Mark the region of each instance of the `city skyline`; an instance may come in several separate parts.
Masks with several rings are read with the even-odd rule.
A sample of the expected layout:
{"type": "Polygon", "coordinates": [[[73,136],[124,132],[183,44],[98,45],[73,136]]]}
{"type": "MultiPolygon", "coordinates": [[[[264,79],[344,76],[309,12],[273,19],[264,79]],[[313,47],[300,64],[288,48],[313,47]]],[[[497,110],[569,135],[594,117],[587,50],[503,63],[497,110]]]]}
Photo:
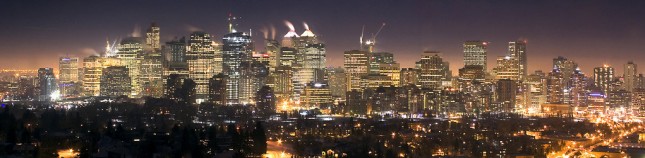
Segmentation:
{"type": "MultiPolygon", "coordinates": [[[[276,29],[276,36],[280,37],[289,30],[282,22],[288,20],[295,24],[297,33],[304,32],[302,22],[307,22],[313,31],[327,46],[328,66],[342,66],[342,52],[360,48],[358,41],[363,24],[367,34],[374,33],[383,22],[387,24],[378,37],[377,51],[385,51],[393,53],[396,61],[411,61],[401,62],[401,67],[413,67],[413,61],[419,61],[422,51],[439,51],[446,60],[450,62],[450,68],[456,76],[456,70],[463,66],[463,54],[462,45],[464,41],[479,40],[490,42],[488,49],[488,70],[493,69],[496,56],[507,55],[507,42],[523,38],[528,40],[527,50],[529,73],[538,70],[549,71],[552,59],[561,56],[577,61],[584,73],[591,74],[593,68],[608,64],[614,67],[618,73],[622,74],[623,64],[634,59],[643,58],[644,54],[639,52],[638,43],[645,43],[643,36],[645,23],[626,15],[642,14],[637,5],[626,3],[611,3],[596,1],[583,3],[569,2],[533,2],[529,3],[475,2],[456,1],[452,2],[422,2],[410,7],[408,3],[396,3],[377,1],[367,7],[361,7],[359,2],[348,2],[333,9],[346,16],[341,19],[334,19],[332,14],[323,14],[324,9],[337,4],[332,2],[321,2],[316,9],[307,10],[301,8],[312,4],[297,2],[277,2],[270,4],[241,2],[223,2],[217,7],[222,9],[196,9],[186,13],[176,12],[161,13],[157,10],[146,8],[139,2],[133,2],[124,12],[134,12],[138,14],[114,14],[114,19],[105,18],[87,19],[91,16],[110,17],[109,13],[93,12],[81,15],[79,13],[116,5],[119,2],[104,2],[97,4],[88,4],[80,2],[68,2],[49,4],[53,6],[68,5],[88,5],[87,10],[76,7],[64,12],[50,10],[43,6],[46,2],[34,5],[21,2],[6,2],[1,12],[8,20],[0,23],[6,23],[12,21],[14,25],[3,24],[0,33],[4,38],[0,39],[0,54],[8,56],[1,61],[0,66],[6,68],[35,69],[41,67],[57,67],[57,58],[67,55],[81,57],[90,55],[91,50],[101,52],[106,37],[113,41],[117,38],[123,39],[132,33],[132,28],[137,25],[142,33],[149,22],[157,22],[161,29],[161,41],[165,42],[175,37],[188,36],[191,32],[190,28],[200,28],[216,37],[222,36],[227,32],[226,17],[230,12],[242,18],[239,26],[245,30],[252,29],[253,39],[258,51],[262,51],[263,38],[262,29],[268,29],[272,24],[276,29]],[[207,12],[207,21],[180,19],[184,16],[192,16],[207,12]],[[353,7],[357,11],[375,15],[354,20],[358,15],[347,14],[353,7]],[[35,13],[10,15],[21,12],[26,7],[41,8],[35,13]],[[500,23],[496,26],[490,26],[505,19],[517,19],[516,23],[500,23]],[[284,12],[281,3],[290,4],[294,11],[284,12]],[[524,10],[526,15],[506,15],[520,9],[524,10]],[[27,46],[25,41],[40,42],[39,47],[27,46]],[[557,14],[562,17],[551,19],[543,19],[547,14],[557,14]],[[473,18],[477,11],[487,11],[481,18],[473,18]],[[412,38],[401,38],[400,34],[420,35],[412,38]],[[396,11],[408,7],[408,11],[390,13],[386,10],[396,11]],[[44,19],[38,16],[38,12],[52,16],[44,19]],[[267,14],[254,14],[255,9],[266,11],[267,14]],[[465,27],[464,23],[473,23],[475,27],[465,27]],[[388,9],[388,5],[402,6],[388,9]],[[548,8],[552,13],[541,11],[548,8]],[[464,10],[463,14],[454,10],[464,10]],[[57,22],[51,19],[62,19],[57,22]]],[[[159,2],[160,7],[171,8],[169,2],[159,2]]],[[[194,6],[196,2],[176,4],[194,6]]],[[[634,64],[641,63],[637,59],[634,64]]]]}

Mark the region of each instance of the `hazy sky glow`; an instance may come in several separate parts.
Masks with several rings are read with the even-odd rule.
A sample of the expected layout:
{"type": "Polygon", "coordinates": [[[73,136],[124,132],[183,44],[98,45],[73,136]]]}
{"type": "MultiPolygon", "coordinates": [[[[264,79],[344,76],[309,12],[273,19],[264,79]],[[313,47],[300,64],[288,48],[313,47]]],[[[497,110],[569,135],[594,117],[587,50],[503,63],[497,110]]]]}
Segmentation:
{"type": "Polygon", "coordinates": [[[593,67],[609,64],[617,69],[618,74],[622,74],[622,65],[631,59],[645,70],[645,9],[645,1],[566,1],[558,0],[536,1],[476,1],[472,0],[440,1],[393,1],[389,0],[347,1],[253,0],[199,1],[138,1],[117,0],[113,1],[45,1],[18,0],[0,2],[0,68],[20,68],[57,67],[57,58],[67,54],[74,56],[84,57],[103,50],[106,38],[112,39],[129,36],[137,25],[143,30],[154,20],[161,28],[162,43],[177,36],[186,36],[193,30],[202,30],[212,34],[218,42],[227,30],[226,17],[229,12],[242,17],[239,30],[247,31],[252,28],[258,51],[262,51],[263,37],[259,31],[272,25],[277,28],[277,36],[281,38],[288,30],[283,21],[288,20],[294,24],[298,33],[305,31],[301,22],[306,21],[311,28],[327,45],[328,65],[342,66],[342,52],[360,47],[358,41],[362,25],[366,25],[366,32],[375,32],[383,22],[388,23],[377,39],[377,49],[394,53],[397,60],[405,67],[411,67],[423,50],[437,50],[443,52],[443,56],[450,61],[453,72],[463,66],[462,42],[469,40],[482,40],[491,42],[489,49],[489,69],[494,66],[495,58],[505,54],[507,42],[521,38],[528,39],[529,70],[550,70],[552,58],[561,55],[578,62],[587,75],[593,67]]]}

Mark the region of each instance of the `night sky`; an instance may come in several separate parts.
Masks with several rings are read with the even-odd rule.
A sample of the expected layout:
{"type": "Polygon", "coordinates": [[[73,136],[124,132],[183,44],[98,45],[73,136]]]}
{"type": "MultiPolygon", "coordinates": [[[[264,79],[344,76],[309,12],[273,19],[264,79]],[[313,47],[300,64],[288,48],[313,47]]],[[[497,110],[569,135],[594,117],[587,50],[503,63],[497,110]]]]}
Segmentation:
{"type": "Polygon", "coordinates": [[[216,41],[220,41],[227,28],[226,16],[230,13],[242,17],[239,28],[245,32],[252,28],[258,51],[262,51],[263,35],[260,31],[272,25],[277,29],[277,37],[283,36],[288,30],[283,21],[288,20],[295,24],[298,34],[304,31],[302,21],[307,22],[313,31],[327,45],[328,65],[342,66],[342,51],[359,48],[359,39],[361,28],[365,24],[366,33],[375,32],[382,23],[387,23],[377,40],[377,50],[392,52],[403,67],[412,67],[423,50],[439,50],[451,64],[451,70],[456,73],[463,64],[462,42],[469,40],[482,40],[491,42],[488,54],[489,69],[495,66],[496,57],[506,54],[507,42],[523,38],[528,40],[528,53],[529,70],[550,70],[553,58],[560,55],[576,61],[587,75],[593,67],[608,63],[617,69],[617,75],[622,75],[623,64],[631,60],[645,68],[645,1],[567,1],[563,0],[499,1],[458,0],[454,1],[401,1],[397,0],[337,1],[267,0],[219,1],[140,0],[130,1],[112,0],[108,1],[22,0],[5,0],[0,2],[0,68],[20,68],[57,67],[57,58],[66,55],[83,57],[103,51],[106,38],[114,39],[128,37],[138,25],[142,32],[154,20],[161,28],[162,43],[178,36],[186,36],[196,29],[213,34],[216,41]]]}

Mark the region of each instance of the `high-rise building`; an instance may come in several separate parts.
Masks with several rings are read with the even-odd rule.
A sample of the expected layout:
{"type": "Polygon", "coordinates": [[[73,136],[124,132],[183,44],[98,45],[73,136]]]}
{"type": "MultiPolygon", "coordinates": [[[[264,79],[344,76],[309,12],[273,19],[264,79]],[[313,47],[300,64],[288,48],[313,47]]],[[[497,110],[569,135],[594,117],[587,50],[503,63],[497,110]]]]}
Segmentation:
{"type": "Polygon", "coordinates": [[[239,71],[240,69],[239,90],[238,97],[239,103],[246,104],[253,104],[255,103],[254,99],[257,91],[262,87],[266,85],[269,72],[268,65],[266,64],[255,61],[251,61],[249,62],[243,62],[240,66],[239,71]]]}
{"type": "Polygon", "coordinates": [[[370,64],[369,73],[372,74],[379,74],[379,73],[380,67],[379,69],[380,64],[391,64],[395,63],[394,58],[392,53],[384,52],[376,52],[369,55],[371,55],[369,59],[370,60],[370,64]]]}
{"type": "Polygon", "coordinates": [[[645,89],[637,88],[632,91],[632,100],[631,105],[632,105],[630,110],[632,110],[637,116],[641,116],[641,117],[645,115],[645,89]]]}
{"type": "Polygon", "coordinates": [[[337,67],[339,68],[328,68],[327,71],[327,76],[328,78],[327,82],[329,86],[329,88],[331,92],[332,97],[335,99],[345,100],[347,89],[347,76],[344,69],[341,67],[337,67]]]}
{"type": "MultiPolygon", "coordinates": [[[[245,98],[241,98],[240,94],[241,92],[240,88],[244,87],[249,85],[241,85],[242,76],[243,78],[241,68],[243,64],[250,65],[253,48],[253,43],[249,34],[242,32],[232,32],[223,36],[223,63],[224,73],[227,77],[226,81],[227,99],[227,104],[238,104],[243,102],[239,99],[247,100],[245,98]]],[[[253,97],[256,92],[252,92],[249,97],[253,97]]]]}
{"type": "Polygon", "coordinates": [[[486,75],[485,71],[482,71],[483,69],[481,65],[467,65],[463,68],[459,69],[459,78],[460,82],[464,83],[473,82],[484,82],[485,80],[486,75]]]}
{"type": "Polygon", "coordinates": [[[301,99],[302,99],[301,104],[311,108],[318,108],[322,107],[326,105],[330,105],[333,101],[332,97],[331,92],[328,85],[323,83],[318,83],[312,82],[305,87],[304,92],[301,99]]]}
{"type": "Polygon", "coordinates": [[[163,60],[160,52],[151,52],[143,55],[140,68],[140,74],[139,79],[141,87],[141,96],[157,97],[161,97],[163,94],[163,71],[164,71],[162,62],[163,60]]]}
{"type": "Polygon", "coordinates": [[[358,92],[362,91],[361,86],[361,78],[367,75],[369,71],[369,58],[370,54],[368,52],[355,50],[353,50],[344,52],[344,64],[345,72],[347,75],[347,91],[357,90],[358,92]]]}
{"type": "Polygon", "coordinates": [[[183,66],[188,67],[186,64],[186,42],[184,37],[180,38],[182,39],[175,39],[166,43],[163,47],[162,50],[162,55],[166,65],[166,67],[174,67],[183,66]]]}
{"type": "Polygon", "coordinates": [[[383,76],[387,76],[388,78],[391,82],[391,86],[400,87],[401,73],[401,71],[399,63],[390,63],[388,64],[384,63],[378,65],[379,71],[378,69],[378,74],[383,76]]]}
{"type": "Polygon", "coordinates": [[[200,103],[208,99],[208,82],[210,78],[214,75],[218,73],[218,67],[221,68],[216,62],[216,57],[217,51],[211,38],[210,34],[203,32],[195,32],[190,35],[190,39],[188,42],[188,44],[186,56],[186,60],[188,64],[189,74],[189,78],[193,80],[196,84],[196,94],[195,98],[198,99],[197,103],[200,103]]]}
{"type": "Polygon", "coordinates": [[[558,70],[562,75],[563,79],[562,83],[564,87],[570,87],[570,84],[571,78],[574,73],[574,71],[578,70],[578,64],[573,61],[568,59],[561,56],[557,56],[559,57],[553,59],[553,68],[558,70]]]}
{"type": "Polygon", "coordinates": [[[401,73],[400,78],[400,84],[403,88],[403,86],[412,85],[419,86],[419,76],[420,72],[418,69],[412,68],[402,68],[400,72],[401,73]]]}
{"type": "Polygon", "coordinates": [[[527,42],[525,41],[517,41],[513,42],[509,42],[509,48],[508,46],[509,54],[509,55],[517,60],[518,72],[518,78],[520,81],[525,79],[524,78],[526,77],[528,69],[528,65],[527,58],[526,50],[527,42]]]}
{"type": "Polygon", "coordinates": [[[499,80],[500,79],[508,79],[516,81],[520,80],[520,70],[518,66],[519,61],[515,58],[511,56],[502,56],[497,58],[497,65],[494,69],[493,71],[495,75],[495,79],[499,80]]]}
{"type": "Polygon", "coordinates": [[[498,111],[505,112],[513,112],[515,108],[515,101],[517,86],[515,81],[508,79],[501,79],[497,81],[496,86],[496,99],[497,103],[501,106],[497,108],[498,111]]]}
{"type": "Polygon", "coordinates": [[[52,99],[57,99],[51,97],[59,97],[54,94],[58,87],[57,85],[55,76],[53,68],[39,68],[38,71],[39,100],[42,101],[48,101],[52,99]]]}
{"type": "Polygon", "coordinates": [[[276,103],[277,101],[275,96],[271,87],[265,86],[264,86],[258,90],[256,94],[255,100],[256,102],[255,104],[258,110],[260,116],[262,116],[267,117],[276,112],[276,103]]]}
{"type": "Polygon", "coordinates": [[[138,37],[129,37],[122,40],[117,47],[118,51],[115,56],[122,61],[120,62],[127,68],[130,75],[131,82],[131,93],[127,95],[130,97],[137,97],[141,95],[141,89],[142,91],[140,80],[140,72],[141,62],[143,58],[144,44],[142,39],[138,37]]]}
{"type": "Polygon", "coordinates": [[[464,58],[464,65],[467,66],[476,65],[481,67],[484,73],[486,72],[487,66],[487,42],[479,41],[467,41],[463,44],[464,58]]]}
{"type": "Polygon", "coordinates": [[[112,66],[122,66],[121,60],[117,58],[113,57],[108,57],[90,56],[83,59],[82,86],[84,96],[100,96],[100,87],[102,72],[104,68],[112,66]]]}
{"type": "Polygon", "coordinates": [[[637,73],[637,65],[631,61],[624,65],[624,70],[623,77],[624,81],[623,88],[624,89],[628,91],[633,91],[631,90],[635,89],[637,73]]]}
{"type": "Polygon", "coordinates": [[[293,84],[292,80],[293,74],[293,69],[289,66],[280,66],[275,69],[275,72],[270,75],[272,75],[271,79],[274,86],[273,91],[275,95],[278,99],[281,102],[288,101],[293,93],[293,84]]]}
{"type": "Polygon", "coordinates": [[[153,22],[147,30],[146,33],[146,46],[151,49],[155,52],[159,51],[161,49],[160,42],[160,29],[157,25],[157,24],[153,22]]]}
{"type": "Polygon", "coordinates": [[[79,58],[73,57],[61,57],[59,60],[59,86],[60,94],[62,98],[77,96],[80,94],[80,83],[81,85],[79,74],[80,76],[79,69],[79,58]]]}
{"type": "Polygon", "coordinates": [[[103,69],[101,77],[100,90],[100,96],[109,96],[113,97],[120,96],[128,96],[131,92],[131,83],[130,85],[131,80],[129,74],[129,69],[124,66],[111,66],[103,69]]]}
{"type": "Polygon", "coordinates": [[[216,105],[224,105],[226,102],[226,77],[221,73],[219,74],[215,75],[209,80],[209,101],[215,104],[216,105]]]}
{"type": "Polygon", "coordinates": [[[611,86],[614,81],[614,68],[609,66],[610,65],[603,65],[602,67],[598,67],[594,68],[594,86],[600,88],[602,92],[603,91],[605,96],[607,96],[607,95],[610,90],[611,86]]]}
{"type": "Polygon", "coordinates": [[[275,69],[280,63],[280,50],[281,46],[279,42],[273,39],[268,39],[266,40],[265,41],[266,45],[265,50],[266,48],[266,54],[268,54],[269,58],[269,68],[271,72],[275,71],[275,69]]]}
{"type": "Polygon", "coordinates": [[[528,106],[529,109],[533,109],[535,111],[529,111],[532,112],[537,112],[537,109],[539,109],[541,105],[546,103],[547,101],[547,79],[545,74],[541,71],[537,71],[534,73],[529,75],[526,80],[526,84],[528,84],[529,100],[530,100],[528,106]]]}
{"type": "Polygon", "coordinates": [[[564,79],[562,73],[557,69],[555,69],[549,73],[547,77],[546,83],[547,89],[547,103],[552,104],[563,104],[564,102],[564,95],[565,91],[564,84],[562,83],[564,79]]]}
{"type": "Polygon", "coordinates": [[[447,62],[444,61],[439,52],[431,51],[426,51],[421,54],[421,60],[416,62],[416,69],[420,69],[419,81],[422,88],[432,88],[434,89],[442,87],[442,81],[445,81],[452,74],[449,74],[447,62]]]}

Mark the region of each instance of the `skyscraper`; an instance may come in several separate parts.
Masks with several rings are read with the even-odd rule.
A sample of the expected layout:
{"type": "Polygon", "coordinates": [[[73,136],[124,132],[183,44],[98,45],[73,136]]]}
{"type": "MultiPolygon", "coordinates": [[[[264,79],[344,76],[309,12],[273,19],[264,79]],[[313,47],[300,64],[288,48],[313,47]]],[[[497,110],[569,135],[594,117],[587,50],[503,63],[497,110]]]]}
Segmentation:
{"type": "Polygon", "coordinates": [[[226,102],[226,82],[225,78],[227,78],[221,73],[213,76],[209,81],[209,101],[210,101],[216,105],[224,105],[226,102]]]}
{"type": "MultiPolygon", "coordinates": [[[[253,48],[253,43],[249,34],[242,32],[232,32],[225,35],[222,42],[223,46],[223,67],[224,73],[227,77],[226,81],[227,99],[227,104],[237,104],[241,103],[241,99],[245,99],[240,97],[240,88],[248,85],[243,85],[240,83],[242,79],[241,68],[242,64],[250,65],[253,48]]],[[[250,97],[254,97],[254,93],[252,93],[250,97]]]]}
{"type": "Polygon", "coordinates": [[[79,74],[79,58],[73,57],[60,57],[59,60],[59,88],[61,97],[69,97],[76,96],[81,93],[79,88],[81,84],[79,74]]]}
{"type": "Polygon", "coordinates": [[[495,79],[499,80],[500,79],[508,79],[516,81],[520,80],[520,70],[518,66],[518,62],[520,62],[515,58],[511,56],[501,56],[497,58],[497,64],[493,71],[495,74],[495,79]]]}
{"type": "Polygon", "coordinates": [[[614,78],[614,68],[609,66],[610,65],[603,65],[602,67],[598,67],[594,68],[594,86],[595,86],[599,88],[603,91],[606,97],[609,93],[612,82],[613,84],[614,78]]]}
{"type": "Polygon", "coordinates": [[[447,79],[449,75],[447,62],[444,61],[439,52],[433,51],[426,51],[421,54],[421,60],[416,62],[416,68],[420,70],[419,81],[422,88],[434,88],[434,89],[442,87],[442,81],[447,79]]]}
{"type": "Polygon", "coordinates": [[[140,80],[140,67],[143,56],[144,44],[142,39],[138,37],[129,37],[122,40],[117,47],[118,51],[115,56],[122,61],[120,62],[127,68],[130,75],[131,82],[131,93],[127,96],[132,97],[136,97],[140,96],[141,89],[140,80]]]}
{"type": "Polygon", "coordinates": [[[563,75],[558,69],[554,69],[553,71],[548,74],[546,82],[547,90],[547,102],[550,104],[560,104],[564,103],[564,93],[565,87],[564,89],[564,84],[562,84],[563,80],[564,80],[563,75]]]}
{"type": "Polygon", "coordinates": [[[360,85],[362,77],[367,75],[369,70],[369,58],[370,54],[365,51],[352,50],[344,52],[344,64],[345,72],[347,75],[347,91],[355,90],[361,92],[362,90],[360,85]]]}
{"type": "Polygon", "coordinates": [[[157,25],[157,24],[153,22],[147,30],[146,33],[146,44],[148,48],[152,49],[153,52],[156,52],[160,50],[161,49],[160,42],[160,29],[157,25]]]}
{"type": "Polygon", "coordinates": [[[508,46],[509,55],[517,60],[518,72],[518,79],[520,80],[524,80],[527,74],[528,68],[527,56],[526,51],[527,42],[525,41],[517,41],[513,42],[509,42],[509,48],[508,46]]]}
{"type": "Polygon", "coordinates": [[[637,65],[631,61],[624,65],[624,67],[623,71],[624,71],[623,75],[624,81],[623,88],[628,91],[632,91],[635,89],[637,73],[637,65]]]}
{"type": "Polygon", "coordinates": [[[55,99],[53,95],[57,95],[53,93],[58,89],[56,88],[58,88],[53,68],[39,68],[38,71],[38,76],[39,96],[39,100],[42,101],[48,101],[51,99],[55,99]]]}
{"type": "Polygon", "coordinates": [[[217,51],[215,50],[214,43],[211,38],[210,34],[203,32],[195,32],[190,35],[190,39],[188,43],[187,51],[186,56],[186,60],[188,64],[189,72],[189,76],[196,84],[196,94],[195,98],[200,100],[196,102],[199,103],[208,99],[208,81],[213,75],[217,73],[216,69],[218,67],[215,61],[217,51]]]}
{"type": "Polygon", "coordinates": [[[122,64],[120,59],[113,57],[108,57],[90,56],[83,59],[83,63],[82,82],[83,92],[84,96],[100,96],[100,86],[103,67],[104,68],[111,66],[121,66],[122,64]]]}
{"type": "Polygon", "coordinates": [[[466,66],[477,65],[484,69],[482,69],[485,74],[487,67],[487,42],[479,41],[467,41],[463,44],[464,58],[464,65],[466,66]]]}
{"type": "Polygon", "coordinates": [[[131,90],[131,81],[127,67],[123,66],[111,66],[103,69],[101,78],[100,95],[103,96],[109,96],[113,97],[122,96],[126,96],[130,94],[131,90]]]}

